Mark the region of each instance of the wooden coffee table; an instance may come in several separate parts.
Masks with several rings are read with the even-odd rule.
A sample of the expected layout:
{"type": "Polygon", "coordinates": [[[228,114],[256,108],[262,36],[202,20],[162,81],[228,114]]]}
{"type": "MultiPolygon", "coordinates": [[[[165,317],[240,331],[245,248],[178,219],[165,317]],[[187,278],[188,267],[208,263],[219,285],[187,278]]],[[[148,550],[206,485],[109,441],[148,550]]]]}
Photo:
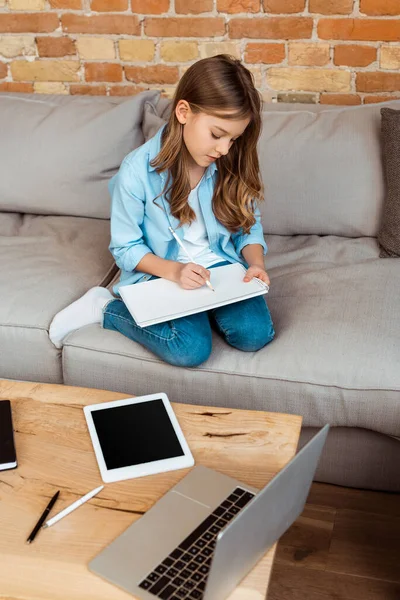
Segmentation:
{"type": "MultiPolygon", "coordinates": [[[[87,428],[82,407],[89,404],[129,397],[120,393],[56,385],[0,381],[0,399],[10,399],[12,403],[18,465],[18,469],[0,472],[0,598],[32,600],[130,600],[133,596],[90,573],[86,565],[102,549],[152,506],[155,502],[187,473],[187,469],[106,485],[100,494],[49,529],[41,531],[30,546],[24,542],[53,494],[59,489],[61,493],[52,514],[58,512],[90,490],[102,484],[87,428]]],[[[196,462],[218,470],[253,486],[262,487],[290,460],[296,450],[302,417],[283,414],[173,403],[173,407],[196,462]]],[[[229,600],[261,600],[265,598],[275,550],[275,546],[265,555],[231,595],[229,600]]]]}

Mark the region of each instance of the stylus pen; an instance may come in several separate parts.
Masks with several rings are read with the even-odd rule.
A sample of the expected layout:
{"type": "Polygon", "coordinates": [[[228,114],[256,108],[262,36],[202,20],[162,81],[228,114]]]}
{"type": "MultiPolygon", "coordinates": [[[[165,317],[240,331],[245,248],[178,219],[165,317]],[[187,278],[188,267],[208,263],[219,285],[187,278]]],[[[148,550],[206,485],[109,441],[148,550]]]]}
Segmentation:
{"type": "Polygon", "coordinates": [[[30,534],[26,541],[26,543],[30,544],[35,538],[38,532],[42,526],[47,516],[54,505],[61,491],[57,491],[51,499],[42,514],[34,528],[30,534]]]}
{"type": "MultiPolygon", "coordinates": [[[[175,239],[188,257],[190,261],[194,263],[196,262],[192,256],[190,254],[184,245],[182,241],[181,241],[172,227],[168,227],[169,230],[172,234],[175,239]]],[[[206,279],[205,283],[210,290],[215,291],[210,281],[211,280],[206,279]]]]}
{"type": "Polygon", "coordinates": [[[51,526],[63,518],[90,499],[100,492],[104,487],[103,485],[91,491],[62,511],[57,514],[52,518],[47,521],[43,526],[44,529],[51,526]]]}

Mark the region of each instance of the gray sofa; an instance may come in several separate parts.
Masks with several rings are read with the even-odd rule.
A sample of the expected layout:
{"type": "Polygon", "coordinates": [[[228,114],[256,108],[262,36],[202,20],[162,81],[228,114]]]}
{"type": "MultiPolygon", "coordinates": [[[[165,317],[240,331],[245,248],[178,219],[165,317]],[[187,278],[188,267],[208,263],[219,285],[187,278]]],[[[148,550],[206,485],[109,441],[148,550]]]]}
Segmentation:
{"type": "MultiPolygon", "coordinates": [[[[277,333],[275,341],[257,353],[240,353],[215,336],[211,359],[196,369],[181,369],[163,363],[145,349],[116,332],[102,330],[99,326],[88,326],[69,335],[62,351],[55,349],[47,335],[52,316],[94,285],[112,286],[118,274],[109,251],[109,200],[106,183],[127,153],[157,131],[169,111],[168,101],[159,100],[159,92],[149,91],[132,98],[54,96],[0,94],[0,364],[0,377],[109,389],[130,394],[144,394],[165,390],[172,401],[301,414],[304,423],[301,444],[326,422],[333,425],[316,478],[320,481],[373,489],[400,491],[400,273],[400,259],[380,257],[376,239],[385,193],[380,144],[380,106],[340,107],[271,104],[265,106],[260,144],[260,159],[266,199],[261,211],[269,251],[265,261],[272,285],[267,298],[277,333]]],[[[384,104],[400,109],[400,100],[384,104]]]]}

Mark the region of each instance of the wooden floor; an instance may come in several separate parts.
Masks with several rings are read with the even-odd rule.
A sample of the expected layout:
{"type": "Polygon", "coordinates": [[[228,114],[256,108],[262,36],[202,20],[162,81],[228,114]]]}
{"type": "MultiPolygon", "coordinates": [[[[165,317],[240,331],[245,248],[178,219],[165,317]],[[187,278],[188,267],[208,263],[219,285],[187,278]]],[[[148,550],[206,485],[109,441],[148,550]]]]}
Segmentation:
{"type": "Polygon", "coordinates": [[[279,543],[268,593],[267,600],[400,600],[400,494],[394,494],[359,490],[318,483],[314,483],[303,514],[281,539],[279,543]]]}

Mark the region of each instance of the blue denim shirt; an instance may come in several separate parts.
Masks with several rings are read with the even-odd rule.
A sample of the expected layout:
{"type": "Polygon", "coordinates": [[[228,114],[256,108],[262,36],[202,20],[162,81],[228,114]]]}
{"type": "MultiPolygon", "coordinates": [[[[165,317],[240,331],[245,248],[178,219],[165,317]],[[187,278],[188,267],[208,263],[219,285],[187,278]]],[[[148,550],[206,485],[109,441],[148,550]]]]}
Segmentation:
{"type": "MultiPolygon", "coordinates": [[[[114,287],[114,292],[118,294],[119,286],[148,280],[152,275],[136,270],[137,265],[148,252],[169,260],[176,260],[179,250],[179,246],[168,228],[172,227],[181,240],[184,233],[179,221],[171,215],[168,202],[163,194],[154,203],[153,201],[164,188],[167,172],[158,173],[149,163],[160,152],[162,132],[165,124],[153,138],[127,155],[122,162],[119,171],[110,179],[109,188],[111,196],[111,240],[109,248],[121,272],[120,280],[114,287]]],[[[267,247],[264,240],[259,210],[255,212],[256,222],[248,234],[229,232],[216,218],[212,209],[212,198],[217,175],[217,166],[212,162],[207,169],[198,189],[200,206],[203,214],[211,250],[224,260],[231,263],[239,262],[246,266],[246,262],[241,254],[243,247],[249,244],[261,244],[266,255],[267,247]]]]}

